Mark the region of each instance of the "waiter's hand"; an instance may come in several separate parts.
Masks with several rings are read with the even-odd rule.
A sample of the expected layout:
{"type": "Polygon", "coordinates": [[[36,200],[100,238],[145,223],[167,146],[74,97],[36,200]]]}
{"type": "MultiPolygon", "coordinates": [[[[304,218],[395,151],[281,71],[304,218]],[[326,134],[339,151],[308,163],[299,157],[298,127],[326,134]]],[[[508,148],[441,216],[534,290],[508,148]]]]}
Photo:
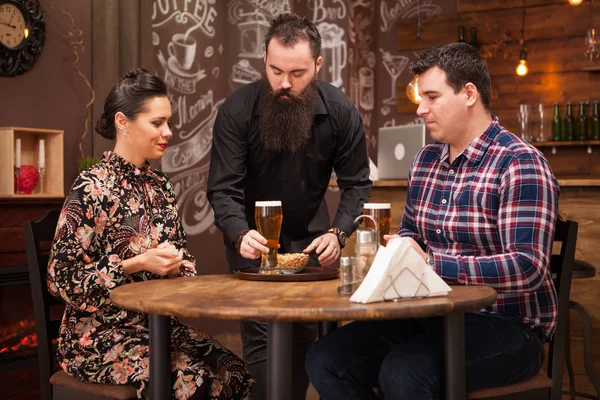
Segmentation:
{"type": "Polygon", "coordinates": [[[340,255],[341,251],[339,242],[337,236],[332,233],[326,233],[314,239],[302,252],[307,254],[314,251],[319,254],[318,261],[323,266],[328,266],[334,263],[340,255]]]}
{"type": "Polygon", "coordinates": [[[387,242],[389,245],[389,241],[393,239],[399,239],[397,240],[407,241],[411,247],[413,247],[422,258],[426,261],[428,260],[428,255],[415,240],[409,237],[402,237],[396,234],[394,235],[384,235],[384,238],[387,242]]]}
{"type": "Polygon", "coordinates": [[[244,258],[251,259],[256,259],[260,257],[262,253],[268,254],[270,248],[266,247],[267,243],[267,239],[262,236],[257,230],[251,230],[246,233],[242,239],[240,247],[239,252],[244,258]]]}

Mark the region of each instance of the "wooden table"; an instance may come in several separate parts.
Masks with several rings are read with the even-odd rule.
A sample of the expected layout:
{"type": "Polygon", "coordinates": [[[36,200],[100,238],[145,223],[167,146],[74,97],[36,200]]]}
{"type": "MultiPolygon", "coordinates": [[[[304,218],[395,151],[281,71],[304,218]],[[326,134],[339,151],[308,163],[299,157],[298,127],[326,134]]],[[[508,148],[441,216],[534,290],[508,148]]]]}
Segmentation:
{"type": "Polygon", "coordinates": [[[453,290],[448,296],[432,298],[365,304],[350,303],[347,297],[339,297],[336,290],[340,280],[308,282],[271,282],[238,280],[234,275],[207,275],[201,276],[138,282],[117,287],[111,293],[111,300],[123,309],[150,313],[150,391],[152,399],[169,398],[171,394],[170,371],[170,316],[187,317],[202,317],[235,320],[260,320],[269,322],[267,353],[268,399],[291,399],[292,322],[371,320],[443,316],[445,332],[445,358],[446,400],[466,399],[464,317],[465,312],[478,310],[492,304],[496,298],[496,292],[489,287],[477,286],[453,286],[453,290]]]}

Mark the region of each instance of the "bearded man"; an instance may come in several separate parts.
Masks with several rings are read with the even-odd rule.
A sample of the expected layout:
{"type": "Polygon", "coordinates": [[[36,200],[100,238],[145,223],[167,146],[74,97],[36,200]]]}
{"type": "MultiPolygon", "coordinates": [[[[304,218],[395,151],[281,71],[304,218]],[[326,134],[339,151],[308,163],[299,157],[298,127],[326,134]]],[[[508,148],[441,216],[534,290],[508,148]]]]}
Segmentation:
{"type": "MultiPolygon", "coordinates": [[[[208,185],[208,198],[214,210],[216,225],[223,233],[230,270],[259,266],[261,253],[268,253],[267,240],[257,232],[254,220],[255,201],[281,200],[283,209],[283,220],[279,243],[281,253],[305,252],[310,255],[309,265],[331,266],[338,259],[347,237],[355,228],[354,219],[361,214],[370,194],[369,165],[363,122],[358,112],[346,95],[330,84],[317,80],[316,76],[323,64],[320,34],[312,22],[292,14],[282,14],[272,22],[265,39],[265,72],[262,79],[238,89],[221,106],[215,122],[208,185]],[[332,225],[324,198],[333,168],[336,172],[338,185],[343,193],[332,225]]],[[[263,399],[266,395],[266,358],[267,326],[264,322],[241,321],[241,329],[244,360],[249,371],[257,381],[251,394],[251,400],[263,399]]],[[[316,324],[294,324],[293,385],[294,399],[304,399],[308,384],[304,364],[307,349],[316,337],[316,324]]]]}

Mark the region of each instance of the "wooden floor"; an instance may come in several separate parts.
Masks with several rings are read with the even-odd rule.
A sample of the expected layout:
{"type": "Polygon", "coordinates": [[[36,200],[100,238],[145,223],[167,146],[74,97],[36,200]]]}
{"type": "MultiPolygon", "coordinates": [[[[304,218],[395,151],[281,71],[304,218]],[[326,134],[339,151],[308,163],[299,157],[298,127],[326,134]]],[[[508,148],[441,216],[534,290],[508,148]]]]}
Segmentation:
{"type": "MultiPolygon", "coordinates": [[[[6,372],[0,372],[0,398],[3,400],[39,400],[39,374],[37,366],[34,366],[6,372]]],[[[223,345],[230,349],[236,354],[241,357],[241,342],[239,334],[221,334],[215,336],[223,345]]],[[[576,375],[576,387],[578,392],[594,394],[593,387],[584,376],[576,375]]],[[[318,395],[312,386],[310,386],[306,400],[319,400],[318,395]]],[[[563,389],[568,388],[568,381],[564,378],[563,383],[563,389]]],[[[569,399],[569,396],[562,396],[563,400],[569,399]]]]}

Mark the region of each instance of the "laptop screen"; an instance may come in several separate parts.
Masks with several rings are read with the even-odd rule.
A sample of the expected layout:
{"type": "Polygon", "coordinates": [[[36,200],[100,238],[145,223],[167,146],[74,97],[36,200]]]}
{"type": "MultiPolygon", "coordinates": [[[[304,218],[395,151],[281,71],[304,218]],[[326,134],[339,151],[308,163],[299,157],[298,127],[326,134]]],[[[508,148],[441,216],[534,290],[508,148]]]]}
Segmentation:
{"type": "Polygon", "coordinates": [[[379,128],[378,151],[378,179],[407,179],[412,162],[416,154],[426,144],[426,130],[424,124],[413,124],[409,125],[383,127],[379,128]]]}

